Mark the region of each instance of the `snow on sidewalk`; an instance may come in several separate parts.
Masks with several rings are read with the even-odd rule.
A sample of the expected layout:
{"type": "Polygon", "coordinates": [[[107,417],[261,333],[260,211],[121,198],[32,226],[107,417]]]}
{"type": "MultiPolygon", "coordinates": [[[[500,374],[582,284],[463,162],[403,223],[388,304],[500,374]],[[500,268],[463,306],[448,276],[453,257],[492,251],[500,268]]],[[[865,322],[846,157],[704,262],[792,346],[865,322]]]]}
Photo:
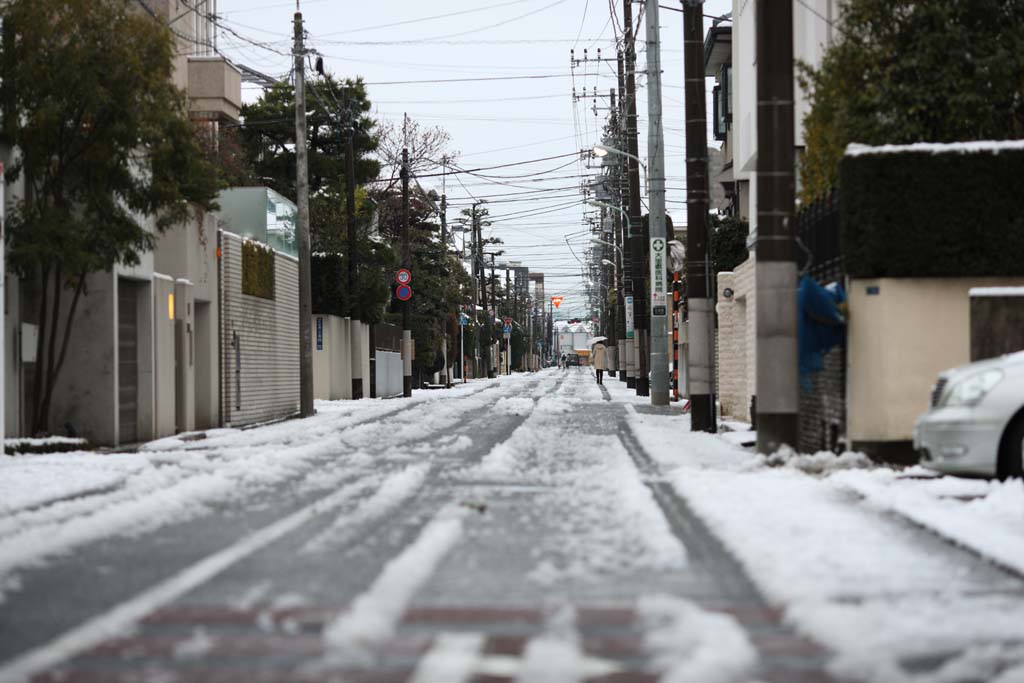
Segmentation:
{"type": "MultiPolygon", "coordinates": [[[[954,507],[972,504],[935,494],[928,505],[919,482],[906,482],[886,470],[836,470],[818,467],[804,468],[801,458],[765,459],[711,435],[690,432],[688,417],[642,414],[627,405],[628,420],[640,444],[659,463],[668,480],[742,564],[770,602],[783,607],[787,623],[833,650],[832,673],[855,680],[918,683],[969,680],[957,675],[969,671],[975,680],[988,680],[1010,664],[1024,662],[1024,605],[1018,580],[952,547],[883,510],[900,502],[908,508],[920,504],[932,519],[952,519],[954,507]],[[865,505],[853,491],[868,492],[875,505],[865,505]]],[[[973,521],[978,538],[987,536],[981,519],[1009,521],[1020,490],[1013,494],[1002,485],[994,485],[974,501],[973,521]]],[[[932,483],[935,492],[968,488],[950,483],[932,483]]],[[[1023,515],[1016,511],[1018,527],[1023,515]]]]}
{"type": "Polygon", "coordinates": [[[831,478],[832,484],[864,497],[867,502],[878,509],[895,512],[948,539],[1024,576],[1024,486],[1020,480],[1005,481],[968,479],[945,476],[932,476],[922,467],[901,472],[880,468],[869,470],[838,473],[831,478]]]}

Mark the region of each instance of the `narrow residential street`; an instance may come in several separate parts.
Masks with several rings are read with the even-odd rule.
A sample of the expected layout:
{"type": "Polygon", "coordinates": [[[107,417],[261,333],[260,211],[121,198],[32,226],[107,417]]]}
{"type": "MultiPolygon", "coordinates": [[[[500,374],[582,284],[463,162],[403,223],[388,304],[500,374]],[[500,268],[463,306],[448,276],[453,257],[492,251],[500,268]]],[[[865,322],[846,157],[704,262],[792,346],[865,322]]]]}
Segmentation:
{"type": "Polygon", "coordinates": [[[151,682],[276,681],[778,681],[877,680],[944,681],[1021,680],[1024,662],[1024,582],[1012,568],[1013,558],[987,560],[884,508],[881,489],[933,481],[859,469],[859,461],[830,456],[843,471],[792,463],[777,467],[717,436],[690,433],[678,408],[651,409],[612,377],[598,387],[588,367],[470,382],[447,391],[417,392],[411,401],[322,402],[316,417],[248,430],[214,430],[201,440],[164,439],[137,454],[36,456],[2,463],[5,513],[0,521],[0,681],[151,682]],[[40,473],[58,468],[68,485],[40,473]]]}

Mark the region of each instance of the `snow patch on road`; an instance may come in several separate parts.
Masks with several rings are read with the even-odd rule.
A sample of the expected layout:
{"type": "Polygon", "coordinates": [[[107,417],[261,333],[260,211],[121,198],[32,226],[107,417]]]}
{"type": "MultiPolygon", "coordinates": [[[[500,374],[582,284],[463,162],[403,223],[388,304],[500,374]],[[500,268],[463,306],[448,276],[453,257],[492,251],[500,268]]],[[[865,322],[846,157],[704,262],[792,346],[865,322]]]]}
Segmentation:
{"type": "Polygon", "coordinates": [[[305,553],[321,551],[328,548],[335,548],[345,543],[357,528],[373,520],[383,517],[413,496],[422,486],[430,470],[429,463],[421,463],[406,468],[387,477],[372,495],[361,503],[354,512],[341,513],[328,528],[315,536],[303,546],[300,552],[305,553]]]}
{"type": "Polygon", "coordinates": [[[681,571],[686,565],[686,549],[672,532],[651,491],[643,482],[635,465],[617,438],[591,436],[578,438],[560,455],[575,465],[576,475],[554,494],[551,504],[558,509],[544,511],[559,532],[538,546],[535,552],[540,559],[529,578],[547,586],[559,581],[594,580],[601,576],[626,574],[640,570],[663,571],[681,571]]]}
{"type": "Polygon", "coordinates": [[[187,639],[175,644],[173,651],[173,655],[176,660],[192,660],[201,658],[213,650],[214,642],[205,628],[199,627],[193,629],[191,636],[187,639]]]}
{"type": "Polygon", "coordinates": [[[413,596],[430,577],[439,563],[463,536],[463,520],[468,511],[464,508],[448,506],[437,513],[421,532],[416,540],[388,563],[370,587],[353,601],[351,609],[325,625],[323,636],[327,651],[324,664],[330,667],[356,662],[365,662],[370,655],[370,648],[391,636],[413,596]]]}
{"type": "Polygon", "coordinates": [[[710,612],[687,600],[667,595],[641,597],[637,610],[645,628],[644,643],[662,683],[748,683],[758,661],[758,655],[747,634],[735,618],[728,614],[710,612]]]}
{"type": "Polygon", "coordinates": [[[532,412],[534,405],[533,399],[529,397],[524,397],[513,396],[509,397],[504,397],[498,400],[491,410],[492,413],[502,415],[527,415],[532,412]]]}

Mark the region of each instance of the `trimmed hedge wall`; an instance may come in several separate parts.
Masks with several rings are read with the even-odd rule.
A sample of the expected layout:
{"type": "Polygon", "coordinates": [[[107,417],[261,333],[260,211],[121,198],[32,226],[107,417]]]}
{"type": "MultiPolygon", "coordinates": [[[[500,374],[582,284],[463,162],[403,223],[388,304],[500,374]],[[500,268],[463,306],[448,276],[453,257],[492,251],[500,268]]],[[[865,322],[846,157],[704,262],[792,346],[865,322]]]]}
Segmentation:
{"type": "Polygon", "coordinates": [[[847,273],[852,277],[923,277],[1024,276],[1024,149],[1003,149],[998,152],[908,151],[846,155],[840,165],[842,251],[847,273]]]}
{"type": "Polygon", "coordinates": [[[274,286],[275,282],[275,255],[273,249],[251,240],[245,240],[242,245],[242,293],[271,300],[275,298],[274,286]]]}

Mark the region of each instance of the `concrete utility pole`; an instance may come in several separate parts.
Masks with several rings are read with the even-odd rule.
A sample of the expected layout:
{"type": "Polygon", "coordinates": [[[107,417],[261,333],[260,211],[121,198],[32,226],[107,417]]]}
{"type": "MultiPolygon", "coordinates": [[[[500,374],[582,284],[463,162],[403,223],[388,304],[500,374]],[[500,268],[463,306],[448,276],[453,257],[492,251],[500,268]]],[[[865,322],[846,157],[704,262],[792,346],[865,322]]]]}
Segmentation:
{"type": "Polygon", "coordinates": [[[684,0],[684,51],[686,130],[687,204],[686,287],[688,320],[687,373],[688,396],[691,402],[691,431],[717,431],[714,391],[713,343],[714,335],[714,303],[708,249],[708,163],[705,96],[703,22],[703,0],[684,0]]]}
{"type": "Polygon", "coordinates": [[[299,286],[299,322],[300,344],[299,354],[300,374],[300,415],[305,418],[314,414],[313,399],[311,308],[310,245],[308,187],[307,132],[305,97],[304,68],[305,58],[303,21],[301,11],[294,14],[294,40],[296,160],[297,227],[299,286]]]}
{"type": "MultiPolygon", "coordinates": [[[[447,220],[446,216],[447,204],[446,194],[442,194],[440,211],[441,233],[442,258],[445,262],[448,256],[447,239],[447,220]]],[[[450,388],[451,384],[449,371],[448,352],[448,342],[447,321],[442,317],[441,326],[443,340],[444,380],[444,384],[446,388],[450,388]]]]}
{"type": "Polygon", "coordinates": [[[642,218],[639,173],[635,75],[636,63],[632,19],[631,0],[623,0],[623,24],[625,49],[626,125],[627,151],[629,155],[626,160],[628,172],[629,196],[629,233],[632,285],[627,302],[627,317],[630,299],[633,303],[634,334],[632,347],[635,360],[635,388],[638,396],[649,396],[648,361],[648,350],[645,336],[647,329],[646,298],[644,276],[644,265],[647,246],[643,243],[642,218]]]}
{"type": "MultiPolygon", "coordinates": [[[[0,162],[0,302],[6,302],[5,282],[6,264],[5,244],[6,190],[6,183],[4,175],[4,165],[0,162]]],[[[6,391],[6,372],[0,368],[0,444],[4,443],[6,407],[5,399],[6,391]]],[[[4,358],[5,348],[5,334],[0,332],[0,358],[4,358]]],[[[1,322],[4,316],[0,316],[1,322]]]]}
{"type": "MultiPolygon", "coordinates": [[[[355,119],[352,109],[354,105],[353,100],[350,96],[349,88],[345,87],[342,92],[347,127],[346,136],[346,210],[348,265],[348,278],[349,314],[352,319],[357,319],[354,309],[358,262],[355,209],[355,160],[354,145],[355,119]]],[[[363,378],[352,376],[352,399],[362,399],[363,378]]],[[[372,349],[367,351],[372,354],[372,349]]]]}
{"type": "MultiPolygon", "coordinates": [[[[408,149],[403,147],[402,158],[402,165],[400,173],[402,188],[402,221],[401,244],[401,257],[402,267],[411,271],[411,256],[409,236],[409,217],[410,209],[409,184],[408,149]]],[[[402,320],[403,324],[402,341],[403,381],[403,397],[412,397],[412,352],[413,352],[410,321],[410,300],[402,301],[402,320]]]]}
{"type": "MultiPolygon", "coordinates": [[[[618,255],[618,280],[620,280],[620,291],[622,326],[622,335],[618,340],[617,363],[622,372],[618,377],[629,389],[636,388],[636,369],[633,363],[633,307],[627,304],[627,298],[633,296],[633,285],[630,232],[627,222],[617,215],[618,221],[618,245],[622,251],[618,255]]],[[[618,92],[624,93],[618,104],[617,136],[618,148],[626,150],[626,136],[626,57],[621,49],[618,53],[618,92]]],[[[628,206],[629,200],[626,178],[627,174],[621,165],[615,167],[616,185],[618,196],[618,206],[628,206]]]]}
{"type": "Polygon", "coordinates": [[[756,367],[758,451],[771,454],[784,444],[796,447],[798,434],[797,273],[793,235],[794,185],[794,135],[792,2],[759,2],[756,10],[757,109],[758,158],[757,165],[757,225],[755,286],[757,299],[756,326],[756,367]]]}
{"type": "Polygon", "coordinates": [[[491,367],[491,357],[493,326],[493,318],[490,312],[487,293],[486,271],[484,259],[482,237],[482,230],[479,219],[479,213],[474,204],[473,219],[476,237],[477,259],[479,270],[479,278],[484,320],[483,328],[478,336],[483,350],[482,361],[484,365],[484,374],[489,378],[493,378],[493,371],[491,367]]]}
{"type": "MultiPolygon", "coordinates": [[[[491,252],[491,304],[494,308],[496,313],[497,305],[495,267],[495,254],[491,252]]],[[[500,354],[500,349],[496,349],[493,363],[488,362],[488,378],[493,378],[497,375],[498,357],[500,354]]],[[[493,331],[494,315],[488,311],[488,322],[487,326],[488,332],[488,342],[492,349],[495,345],[493,337],[493,331]]],[[[490,359],[490,352],[487,357],[490,359]]]]}
{"type": "Polygon", "coordinates": [[[647,66],[648,94],[648,179],[650,248],[650,393],[652,405],[668,406],[669,402],[668,335],[668,247],[666,234],[664,145],[662,123],[659,9],[658,0],[648,0],[646,8],[647,66]]]}

